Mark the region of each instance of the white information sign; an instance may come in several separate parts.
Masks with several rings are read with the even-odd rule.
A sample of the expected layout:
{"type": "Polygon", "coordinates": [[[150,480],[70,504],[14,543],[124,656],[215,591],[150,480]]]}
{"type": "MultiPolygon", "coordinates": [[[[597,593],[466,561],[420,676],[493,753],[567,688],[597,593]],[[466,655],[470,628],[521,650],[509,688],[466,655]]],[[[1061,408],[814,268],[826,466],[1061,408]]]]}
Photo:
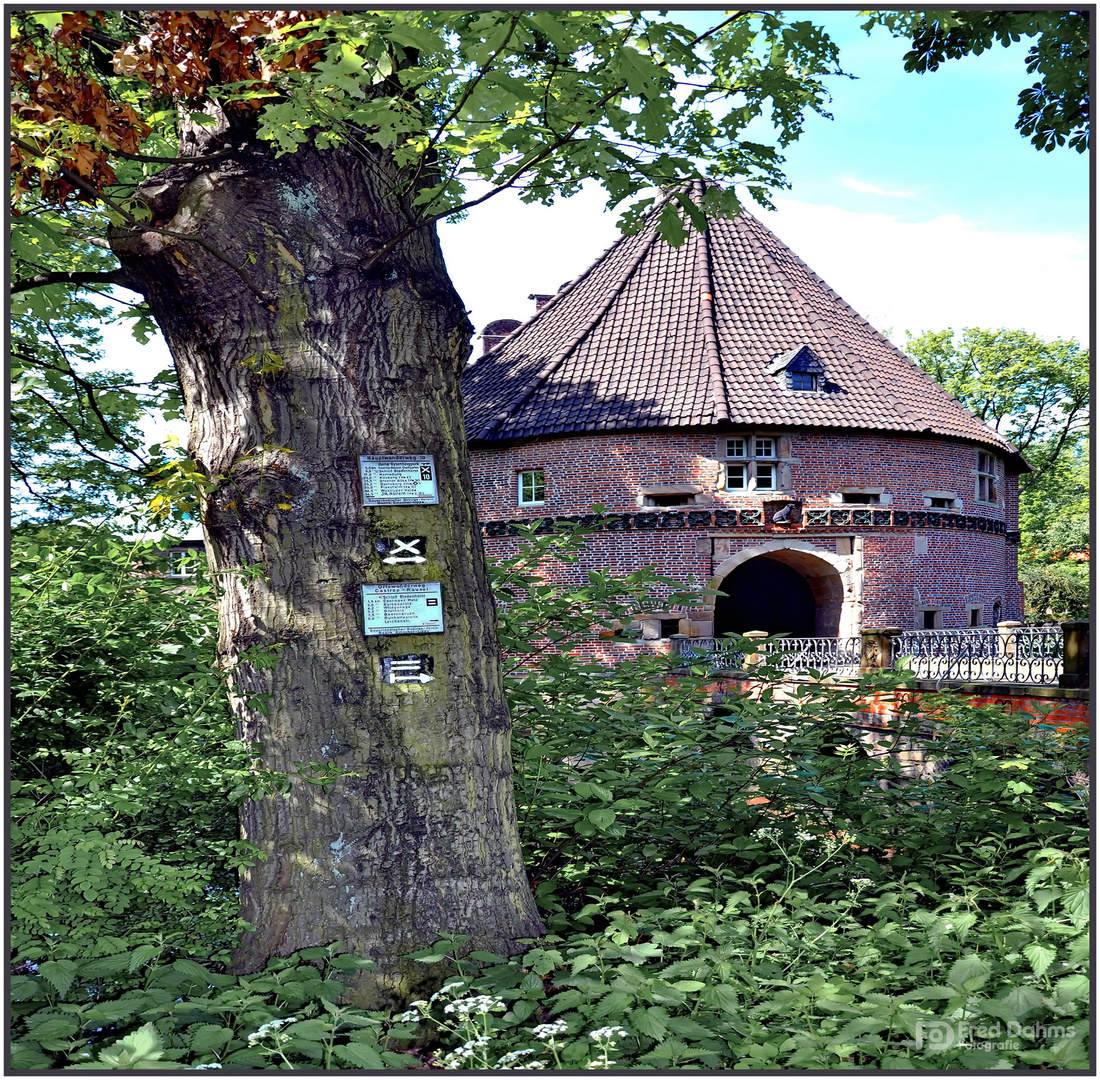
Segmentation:
{"type": "Polygon", "coordinates": [[[365,636],[377,636],[444,632],[444,625],[440,582],[398,582],[392,583],[362,585],[362,596],[365,636]]]}
{"type": "Polygon", "coordinates": [[[431,455],[360,455],[360,465],[364,506],[427,505],[439,503],[434,460],[431,455]]]}

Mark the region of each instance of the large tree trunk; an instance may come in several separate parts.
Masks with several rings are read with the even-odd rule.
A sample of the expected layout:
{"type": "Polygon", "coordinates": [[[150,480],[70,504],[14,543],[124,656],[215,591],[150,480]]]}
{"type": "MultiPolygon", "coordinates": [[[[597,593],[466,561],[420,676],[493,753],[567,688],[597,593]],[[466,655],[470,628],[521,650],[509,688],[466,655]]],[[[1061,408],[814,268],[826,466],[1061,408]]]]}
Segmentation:
{"type": "Polygon", "coordinates": [[[215,486],[205,499],[203,522],[211,568],[221,585],[220,654],[233,682],[233,705],[243,738],[258,751],[262,767],[294,775],[297,762],[328,761],[350,773],[327,789],[294,778],[289,793],[245,804],[242,832],[265,856],[241,877],[243,916],[253,925],[234,958],[238,972],[256,971],[272,956],[331,942],[378,962],[382,972],[359,981],[349,998],[368,1007],[407,1000],[435,974],[401,957],[448,932],[470,934],[472,948],[514,953],[514,941],[543,932],[524,874],[515,821],[507,714],[463,433],[458,377],[468,353],[469,323],[446,272],[433,227],[416,230],[376,264],[371,256],[410,220],[386,156],[347,148],[302,151],[276,160],[263,146],[247,142],[237,157],[211,165],[174,166],[142,187],[157,224],[201,237],[219,252],[152,232],[116,237],[116,251],[143,287],[177,364],[191,435],[190,454],[215,486]],[[440,581],[446,632],[385,637],[364,635],[360,585],[394,581],[440,581]],[[364,508],[357,459],[364,454],[432,454],[438,474],[439,505],[364,508]],[[434,681],[389,685],[382,680],[382,657],[425,653],[434,660],[434,681]],[[392,536],[426,536],[426,565],[383,565],[375,542],[392,536]]]}

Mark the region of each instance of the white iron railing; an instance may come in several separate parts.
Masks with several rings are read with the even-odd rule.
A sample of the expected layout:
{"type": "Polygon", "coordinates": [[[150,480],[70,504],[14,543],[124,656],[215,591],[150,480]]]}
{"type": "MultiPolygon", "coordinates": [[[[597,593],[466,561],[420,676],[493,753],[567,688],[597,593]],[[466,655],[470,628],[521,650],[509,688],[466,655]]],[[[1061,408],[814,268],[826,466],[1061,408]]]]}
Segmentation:
{"type": "MultiPolygon", "coordinates": [[[[769,642],[756,652],[764,652],[769,663],[791,673],[814,670],[832,674],[857,674],[860,664],[861,639],[858,635],[837,638],[815,637],[782,637],[769,642]]],[[[743,639],[717,638],[679,639],[676,643],[675,655],[719,663],[723,666],[740,667],[744,662],[743,639]]]]}
{"type": "Polygon", "coordinates": [[[919,678],[960,680],[968,682],[1057,685],[1063,670],[1063,633],[1061,627],[1040,627],[986,628],[907,631],[894,636],[892,644],[892,663],[907,657],[906,664],[919,678]]]}

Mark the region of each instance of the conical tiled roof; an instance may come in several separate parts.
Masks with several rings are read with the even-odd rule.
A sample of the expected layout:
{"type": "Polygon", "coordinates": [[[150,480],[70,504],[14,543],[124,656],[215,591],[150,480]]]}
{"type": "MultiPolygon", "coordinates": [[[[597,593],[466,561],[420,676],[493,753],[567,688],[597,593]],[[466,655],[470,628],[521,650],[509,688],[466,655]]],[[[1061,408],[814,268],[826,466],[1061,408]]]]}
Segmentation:
{"type": "MultiPolygon", "coordinates": [[[[974,416],[877,332],[761,223],[744,211],[735,219],[711,219],[706,233],[693,232],[678,249],[656,236],[656,211],[639,234],[620,239],[531,319],[468,368],[463,380],[467,436],[473,444],[587,431],[744,425],[823,427],[935,434],[989,444],[1024,467],[1013,446],[974,416]],[[825,366],[825,391],[790,391],[775,370],[777,357],[798,354],[804,345],[825,366]]],[[[697,202],[704,189],[698,181],[692,188],[697,202]]]]}

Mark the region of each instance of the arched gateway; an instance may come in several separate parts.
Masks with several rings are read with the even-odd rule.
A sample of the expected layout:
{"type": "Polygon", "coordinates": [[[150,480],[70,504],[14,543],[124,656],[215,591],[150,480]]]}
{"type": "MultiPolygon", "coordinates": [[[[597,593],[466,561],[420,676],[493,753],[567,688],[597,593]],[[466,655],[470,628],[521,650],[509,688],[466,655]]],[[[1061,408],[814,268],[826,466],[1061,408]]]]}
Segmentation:
{"type": "Polygon", "coordinates": [[[744,549],[724,561],[716,570],[711,587],[725,594],[714,598],[714,635],[755,630],[799,636],[835,637],[858,633],[860,624],[860,574],[854,556],[837,556],[800,541],[774,541],[744,549]]]}

